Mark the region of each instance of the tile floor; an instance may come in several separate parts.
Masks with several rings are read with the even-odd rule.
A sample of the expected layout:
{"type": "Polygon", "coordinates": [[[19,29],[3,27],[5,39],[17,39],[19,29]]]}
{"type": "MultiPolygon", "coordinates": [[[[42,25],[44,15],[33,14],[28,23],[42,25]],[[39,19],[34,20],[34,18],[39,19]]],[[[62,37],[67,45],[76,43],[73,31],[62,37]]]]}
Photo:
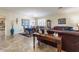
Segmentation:
{"type": "Polygon", "coordinates": [[[34,51],[33,48],[33,37],[28,38],[28,37],[23,36],[19,34],[18,34],[13,37],[10,36],[5,39],[0,39],[0,52],[51,52],[56,52],[57,49],[55,48],[50,46],[43,43],[41,43],[41,47],[40,48],[37,44],[37,39],[36,42],[36,50],[34,51]]]}

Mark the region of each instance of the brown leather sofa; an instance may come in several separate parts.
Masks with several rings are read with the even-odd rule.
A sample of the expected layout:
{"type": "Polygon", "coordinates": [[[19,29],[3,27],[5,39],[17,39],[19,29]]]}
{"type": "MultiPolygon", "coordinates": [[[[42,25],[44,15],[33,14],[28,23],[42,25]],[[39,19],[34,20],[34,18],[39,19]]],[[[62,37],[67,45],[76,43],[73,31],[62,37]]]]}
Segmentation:
{"type": "MultiPolygon", "coordinates": [[[[56,32],[60,35],[58,36],[62,36],[62,49],[69,52],[79,52],[79,32],[73,31],[67,31],[55,30],[50,30],[50,32],[56,32]]],[[[52,44],[53,44],[53,43],[52,42],[52,44]]],[[[55,44],[55,43],[54,42],[54,44],[55,44]]]]}
{"type": "Polygon", "coordinates": [[[58,32],[59,35],[62,36],[62,49],[66,51],[74,52],[79,51],[79,32],[74,30],[73,31],[73,27],[67,26],[56,26],[52,29],[54,29],[53,32],[58,32]],[[58,31],[54,31],[54,30],[58,30],[58,31]],[[60,30],[61,31],[59,31],[59,30],[60,30]]]}
{"type": "MultiPolygon", "coordinates": [[[[70,28],[72,28],[70,29],[71,30],[67,30],[67,29],[65,26],[64,28],[66,28],[66,30],[64,30],[62,29],[63,27],[57,26],[54,28],[52,29],[54,30],[48,30],[49,35],[50,34],[53,34],[55,32],[59,34],[59,36],[62,36],[62,49],[69,52],[79,52],[79,32],[77,31],[72,30],[72,29],[73,28],[71,27],[67,27],[70,28]]],[[[40,40],[40,41],[50,45],[56,47],[56,43],[45,41],[40,40]]],[[[39,39],[38,38],[38,40],[39,40],[39,39]]]]}
{"type": "Polygon", "coordinates": [[[66,51],[73,52],[79,52],[79,32],[71,31],[63,32],[65,31],[61,32],[58,34],[62,36],[62,49],[66,51]]]}
{"type": "Polygon", "coordinates": [[[73,29],[73,27],[69,26],[55,26],[51,29],[58,30],[65,30],[72,31],[73,29]]]}

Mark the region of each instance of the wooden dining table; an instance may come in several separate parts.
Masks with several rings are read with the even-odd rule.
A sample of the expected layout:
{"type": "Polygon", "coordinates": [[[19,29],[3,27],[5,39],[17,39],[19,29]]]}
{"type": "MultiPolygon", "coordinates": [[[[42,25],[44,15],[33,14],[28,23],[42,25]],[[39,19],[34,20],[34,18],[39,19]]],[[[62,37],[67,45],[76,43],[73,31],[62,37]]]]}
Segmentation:
{"type": "Polygon", "coordinates": [[[57,44],[57,52],[61,52],[62,48],[62,40],[61,39],[62,37],[52,35],[46,34],[34,33],[33,34],[33,48],[35,52],[35,45],[36,47],[35,43],[36,39],[35,38],[36,36],[38,40],[39,37],[40,39],[53,42],[57,44]]]}

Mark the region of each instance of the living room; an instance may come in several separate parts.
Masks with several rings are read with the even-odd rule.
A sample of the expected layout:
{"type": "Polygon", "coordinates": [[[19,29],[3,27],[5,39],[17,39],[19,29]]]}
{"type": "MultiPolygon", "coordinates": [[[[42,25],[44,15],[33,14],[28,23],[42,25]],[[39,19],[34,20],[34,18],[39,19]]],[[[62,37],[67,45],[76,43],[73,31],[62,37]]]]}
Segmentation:
{"type": "MultiPolygon", "coordinates": [[[[41,19],[51,20],[52,23],[51,23],[51,25],[53,28],[55,26],[61,25],[61,24],[58,24],[58,20],[59,18],[66,18],[66,24],[62,24],[64,26],[65,25],[65,26],[73,26],[75,28],[77,27],[77,24],[78,24],[78,8],[59,8],[57,9],[56,7],[55,10],[53,9],[54,11],[53,11],[54,12],[53,15],[45,16],[46,17],[42,16],[42,17],[40,17],[41,19]],[[55,13],[54,11],[56,11],[55,13]],[[53,24],[53,23],[55,23],[53,24]],[[75,20],[76,19],[76,20],[75,20]]],[[[6,25],[6,29],[7,27],[9,28],[8,26],[12,26],[10,25],[11,24],[11,22],[13,22],[16,23],[16,18],[18,18],[19,21],[17,22],[20,23],[20,24],[17,24],[17,26],[20,26],[21,29],[22,27],[20,25],[21,24],[21,19],[29,19],[29,20],[35,20],[35,19],[39,19],[39,18],[33,18],[33,16],[31,15],[30,16],[27,16],[25,14],[23,14],[24,12],[21,14],[21,13],[17,12],[14,11],[14,12],[13,11],[10,12],[10,11],[8,11],[3,8],[0,9],[4,9],[4,11],[3,10],[1,11],[2,14],[1,15],[6,16],[6,18],[7,20],[4,21],[6,22],[7,25],[6,25]],[[9,22],[7,20],[9,20],[9,22]],[[4,15],[3,14],[4,14],[4,15]],[[12,18],[12,19],[11,19],[12,18]],[[7,22],[8,22],[8,23],[7,22]],[[9,24],[9,25],[8,24],[9,24]]],[[[6,34],[9,33],[7,28],[6,34]]],[[[38,9],[37,7],[36,9],[38,9]]],[[[31,13],[34,14],[34,13],[31,13]]],[[[7,8],[7,7],[6,7],[7,8]]],[[[10,9],[11,9],[11,8],[10,9]]],[[[17,9],[17,8],[16,9],[17,9]]],[[[20,9],[21,9],[21,8],[20,9]]],[[[32,8],[31,8],[32,9],[32,8]]],[[[40,9],[40,8],[39,8],[40,9]]],[[[49,8],[48,9],[49,9],[49,8]]],[[[52,10],[52,9],[51,9],[52,10]]],[[[50,10],[49,11],[50,11],[50,10]]],[[[30,12],[30,11],[29,11],[30,12]]],[[[32,11],[31,11],[32,12],[32,11]]],[[[35,13],[36,13],[36,12],[35,13]]],[[[29,13],[30,14],[30,13],[29,13]]],[[[16,25],[16,24],[15,24],[16,25]]]]}
{"type": "MultiPolygon", "coordinates": [[[[77,39],[78,41],[77,35],[78,37],[79,23],[78,17],[79,13],[79,8],[75,7],[4,7],[2,8],[1,6],[0,11],[0,15],[2,16],[6,16],[4,17],[5,19],[5,36],[4,36],[6,40],[2,40],[4,41],[2,42],[6,44],[0,44],[2,48],[1,47],[1,51],[28,51],[26,50],[30,51],[34,51],[36,50],[31,50],[34,48],[32,47],[33,45],[34,42],[32,40],[33,40],[32,36],[33,36],[32,30],[31,28],[41,27],[46,30],[51,30],[51,29],[54,31],[49,31],[53,34],[53,32],[58,32],[56,33],[61,34],[62,37],[64,34],[63,35],[60,33],[64,33],[66,32],[62,32],[63,30],[67,31],[66,33],[68,34],[70,31],[72,35],[73,34],[76,34],[71,32],[74,32],[72,31],[77,31],[77,33],[75,37],[74,35],[74,39],[77,39]],[[27,43],[27,45],[26,44],[22,45],[21,44],[25,42],[23,41],[28,41],[27,43]],[[29,45],[31,46],[30,48],[26,48],[30,46],[27,46],[28,44],[28,42],[30,42],[29,45]],[[56,30],[60,30],[62,31],[55,31],[56,30]],[[28,40],[31,40],[31,42],[30,41],[28,40]],[[58,28],[55,28],[56,27],[58,28]],[[27,28],[29,29],[26,29],[27,28]],[[21,36],[23,37],[20,37],[21,36]],[[18,47],[19,46],[21,47],[18,47]]],[[[37,39],[36,44],[37,46],[36,51],[41,52],[42,50],[43,52],[46,51],[44,52],[50,51],[55,52],[53,51],[57,51],[57,50],[56,46],[55,48],[50,46],[51,45],[48,45],[42,42],[41,45],[40,49],[37,44],[38,44],[37,39]],[[45,45],[44,46],[44,47],[41,46],[45,45]],[[52,47],[52,50],[51,49],[52,47]]],[[[65,47],[64,51],[66,50],[70,52],[71,51],[79,51],[79,50],[75,48],[77,47],[77,48],[79,47],[75,44],[76,47],[74,48],[73,48],[74,46],[71,42],[71,45],[73,45],[71,49],[70,47],[69,51],[66,46],[69,46],[64,44],[65,45],[64,49],[65,47]]],[[[72,37],[68,38],[71,39],[71,38],[72,37]]],[[[66,37],[68,37],[67,35],[66,37]]],[[[74,42],[76,42],[75,40],[74,42]]],[[[66,43],[67,45],[67,42],[66,43]]],[[[78,45],[78,42],[77,43],[78,45]]]]}

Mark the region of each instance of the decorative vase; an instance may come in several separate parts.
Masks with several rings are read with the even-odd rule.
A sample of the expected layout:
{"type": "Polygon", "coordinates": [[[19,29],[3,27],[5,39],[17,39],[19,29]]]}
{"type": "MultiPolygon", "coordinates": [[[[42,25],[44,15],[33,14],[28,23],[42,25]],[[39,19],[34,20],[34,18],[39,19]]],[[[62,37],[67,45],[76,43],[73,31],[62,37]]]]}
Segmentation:
{"type": "Polygon", "coordinates": [[[13,35],[14,37],[14,29],[12,24],[12,27],[10,31],[12,37],[13,35]]]}

